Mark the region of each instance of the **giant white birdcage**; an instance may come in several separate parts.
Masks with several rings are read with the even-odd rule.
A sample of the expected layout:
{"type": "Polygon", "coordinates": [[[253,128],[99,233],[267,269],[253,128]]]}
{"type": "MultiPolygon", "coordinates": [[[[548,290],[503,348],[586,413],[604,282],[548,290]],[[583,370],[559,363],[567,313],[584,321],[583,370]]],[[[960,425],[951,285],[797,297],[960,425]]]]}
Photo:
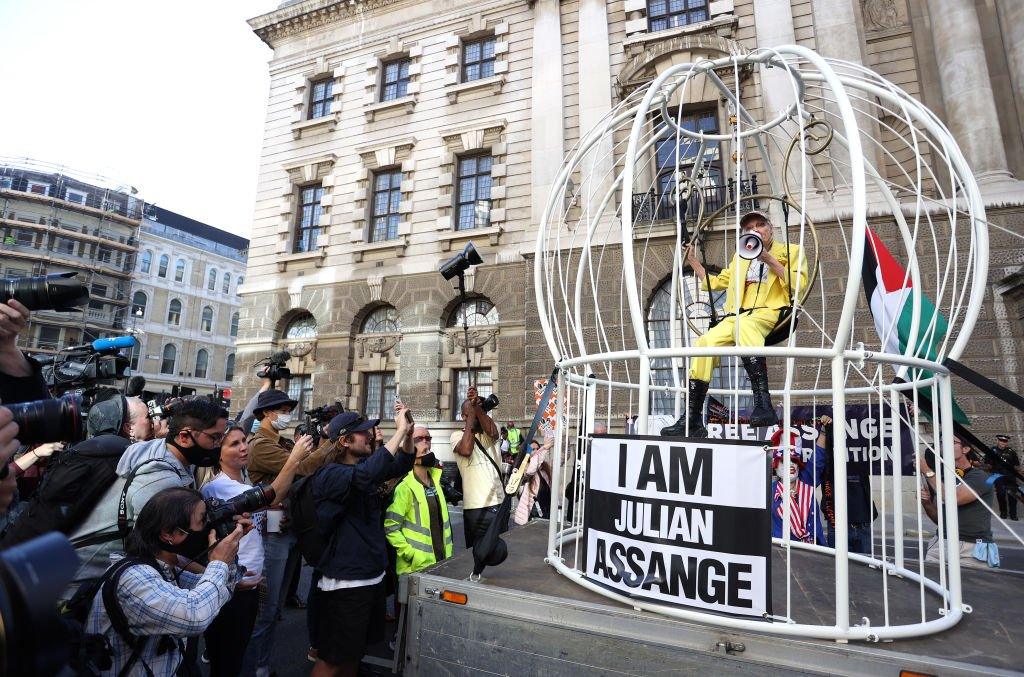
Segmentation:
{"type": "MultiPolygon", "coordinates": [[[[928,520],[904,496],[901,466],[870,480],[879,518],[873,521],[871,555],[849,553],[847,541],[846,455],[835,453],[835,546],[775,540],[785,562],[785,587],[772,623],[647,603],[620,595],[584,578],[575,546],[587,506],[582,477],[589,436],[598,421],[620,426],[623,413],[637,413],[636,432],[653,434],[652,401],[671,419],[686,411],[688,360],[705,354],[723,358],[710,392],[738,413],[748,389],[735,362],[738,356],[765,356],[772,368],[773,397],[782,405],[782,425],[789,427],[791,404],[827,403],[842,411],[847,402],[883,405],[911,429],[915,457],[932,449],[939,458],[939,491],[948,505],[956,505],[952,447],[953,403],[945,358],[959,358],[977,320],[986,284],[988,242],[984,210],[975,179],[954,139],[935,115],[901,89],[862,66],[826,59],[803,47],[788,46],[667,66],[650,84],[631,92],[569,151],[551,191],[536,241],[535,293],[546,343],[559,368],[557,426],[548,560],[559,572],[605,596],[666,615],[729,627],[816,638],[874,640],[922,635],[953,626],[969,608],[961,600],[956,511],[948,511],[938,526],[946,541],[937,570],[922,564],[928,520]],[[778,237],[803,247],[808,263],[809,283],[797,290],[765,348],[697,348],[692,339],[707,328],[717,301],[695,282],[683,256],[688,239],[699,243],[705,257],[724,266],[736,250],[741,214],[754,207],[770,212],[778,237]],[[905,268],[912,338],[900,349],[893,317],[879,337],[863,299],[862,268],[869,225],[905,268]],[[834,569],[834,618],[803,617],[790,602],[791,587],[799,576],[797,553],[811,553],[834,569]],[[723,103],[718,125],[702,124],[691,104],[711,99],[723,103]],[[767,110],[768,87],[787,101],[781,110],[767,110]],[[878,613],[851,621],[851,610],[869,607],[868,594],[878,613]],[[575,483],[572,511],[561,497],[566,483],[575,483]],[[652,337],[653,308],[669,308],[652,337]],[[906,520],[916,524],[918,536],[905,537],[906,520]],[[904,396],[917,407],[900,408],[904,396]]],[[[846,427],[834,426],[834,448],[846,449],[846,427]]]]}

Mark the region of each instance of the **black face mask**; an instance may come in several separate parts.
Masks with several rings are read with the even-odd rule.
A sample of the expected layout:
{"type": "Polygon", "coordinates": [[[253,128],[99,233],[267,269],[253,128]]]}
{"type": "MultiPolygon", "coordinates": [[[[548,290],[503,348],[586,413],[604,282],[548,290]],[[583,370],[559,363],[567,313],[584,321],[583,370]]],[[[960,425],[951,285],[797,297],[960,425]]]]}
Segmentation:
{"type": "Polygon", "coordinates": [[[165,550],[185,557],[194,560],[204,553],[209,547],[208,535],[209,531],[205,529],[200,531],[188,530],[186,538],[180,543],[176,544],[165,544],[165,550]]]}
{"type": "Polygon", "coordinates": [[[430,452],[418,458],[418,460],[422,466],[427,467],[435,467],[437,464],[437,460],[435,454],[432,452],[430,452]]]}
{"type": "Polygon", "coordinates": [[[174,447],[184,455],[189,464],[200,467],[212,467],[219,461],[221,452],[221,447],[219,446],[209,449],[201,447],[195,437],[189,432],[189,436],[193,443],[193,447],[181,447],[174,440],[169,440],[167,443],[174,447]]]}

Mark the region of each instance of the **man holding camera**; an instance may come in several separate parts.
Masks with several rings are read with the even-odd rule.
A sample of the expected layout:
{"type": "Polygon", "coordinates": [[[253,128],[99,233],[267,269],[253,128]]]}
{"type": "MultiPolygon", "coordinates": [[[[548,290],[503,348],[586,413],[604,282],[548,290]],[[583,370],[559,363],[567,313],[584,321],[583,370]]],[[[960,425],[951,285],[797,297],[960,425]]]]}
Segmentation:
{"type": "Polygon", "coordinates": [[[152,496],[163,489],[171,487],[194,488],[194,467],[211,467],[217,462],[229,415],[221,406],[204,397],[181,401],[168,424],[167,438],[135,443],[126,449],[117,466],[118,480],[108,489],[90,515],[70,539],[79,546],[78,554],[82,564],[75,579],[76,583],[102,575],[109,563],[109,554],[120,549],[124,529],[132,523],[152,496]]]}
{"type": "MultiPolygon", "coordinates": [[[[694,342],[696,347],[739,346],[764,346],[766,338],[775,327],[782,310],[792,305],[794,292],[807,286],[807,265],[800,245],[782,243],[775,239],[773,226],[766,212],[753,210],[743,216],[739,224],[744,236],[757,236],[762,243],[761,252],[753,261],[735,254],[728,267],[716,275],[709,275],[697,257],[692,246],[687,251],[687,261],[703,289],[726,290],[725,316],[694,342]]],[[[707,438],[707,431],[703,421],[703,407],[717,359],[711,355],[692,358],[690,373],[688,418],[690,437],[707,438]]],[[[778,421],[770,398],[765,357],[743,357],[742,361],[750,379],[754,402],[749,421],[751,425],[759,427],[776,425],[778,421]]],[[[686,434],[687,422],[681,416],[673,425],[663,428],[661,434],[668,436],[677,436],[686,434]]]]}
{"type": "Polygon", "coordinates": [[[315,606],[318,657],[312,675],[356,675],[367,645],[385,638],[385,598],[384,577],[388,562],[380,485],[388,480],[406,475],[413,468],[415,453],[409,437],[414,425],[410,410],[396,402],[396,431],[387,444],[373,451],[370,431],[380,421],[366,420],[351,411],[338,415],[329,425],[330,437],[337,440],[337,460],[321,468],[312,478],[312,490],[319,528],[328,544],[317,567],[321,572],[315,606]]]}
{"type": "MultiPolygon", "coordinates": [[[[498,428],[484,407],[486,400],[479,396],[476,387],[470,387],[467,392],[467,399],[461,404],[461,412],[464,423],[463,430],[453,432],[450,439],[452,449],[462,477],[464,530],[467,548],[472,548],[475,542],[486,533],[488,528],[497,516],[498,508],[504,496],[504,490],[500,468],[500,453],[497,446],[498,428]]],[[[500,525],[500,534],[507,530],[507,524],[500,525]]]]}
{"type": "Polygon", "coordinates": [[[0,398],[4,403],[13,404],[51,398],[37,361],[29,359],[17,346],[17,338],[27,324],[30,312],[23,304],[12,298],[0,304],[0,398]]]}

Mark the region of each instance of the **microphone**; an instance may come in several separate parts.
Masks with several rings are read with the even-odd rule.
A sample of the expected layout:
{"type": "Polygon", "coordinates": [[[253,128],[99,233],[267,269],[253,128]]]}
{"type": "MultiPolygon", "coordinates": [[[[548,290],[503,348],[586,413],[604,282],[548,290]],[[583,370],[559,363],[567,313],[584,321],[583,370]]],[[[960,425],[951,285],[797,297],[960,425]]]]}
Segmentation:
{"type": "Polygon", "coordinates": [[[146,386],[146,382],[145,378],[139,375],[131,377],[128,381],[124,396],[131,397],[136,397],[142,395],[146,386]]]}
{"type": "Polygon", "coordinates": [[[85,344],[68,348],[65,352],[78,353],[92,352],[102,354],[116,352],[122,349],[135,347],[138,343],[134,336],[121,336],[119,337],[101,338],[85,344]]]}

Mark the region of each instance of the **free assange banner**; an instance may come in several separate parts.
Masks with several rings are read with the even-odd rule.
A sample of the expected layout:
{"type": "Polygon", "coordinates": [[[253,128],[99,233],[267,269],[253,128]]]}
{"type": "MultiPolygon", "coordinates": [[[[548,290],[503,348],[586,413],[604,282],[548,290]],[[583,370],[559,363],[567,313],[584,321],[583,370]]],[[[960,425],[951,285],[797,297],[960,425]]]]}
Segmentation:
{"type": "Polygon", "coordinates": [[[584,557],[587,578],[628,596],[660,604],[685,606],[759,618],[770,613],[770,565],[771,531],[769,490],[769,460],[762,443],[727,440],[685,440],[646,436],[595,435],[587,458],[586,505],[583,529],[584,557]]]}

